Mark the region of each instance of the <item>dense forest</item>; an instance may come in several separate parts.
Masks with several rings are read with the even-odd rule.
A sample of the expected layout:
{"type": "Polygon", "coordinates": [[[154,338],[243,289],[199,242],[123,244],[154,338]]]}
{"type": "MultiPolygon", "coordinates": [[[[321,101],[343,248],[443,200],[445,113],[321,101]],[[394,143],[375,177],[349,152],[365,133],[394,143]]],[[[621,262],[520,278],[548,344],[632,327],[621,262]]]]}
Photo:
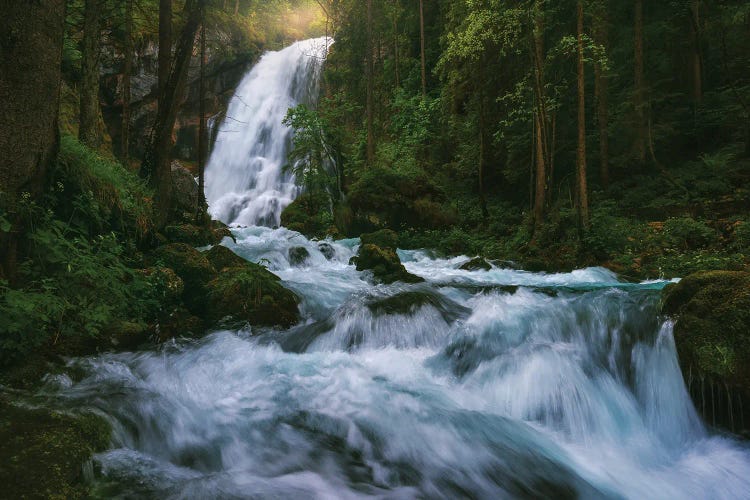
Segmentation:
{"type": "MultiPolygon", "coordinates": [[[[450,324],[471,308],[476,296],[452,310],[436,291],[425,292],[411,251],[422,250],[435,262],[465,256],[460,271],[518,270],[521,281],[501,285],[504,294],[535,272],[545,277],[603,267],[617,274],[617,288],[690,277],[639,304],[652,316],[620,326],[627,336],[655,324],[654,317],[683,317],[674,326],[680,367],[702,384],[687,389],[702,418],[727,431],[748,433],[741,397],[750,397],[748,326],[750,251],[750,3],[742,0],[519,0],[2,0],[0,27],[0,345],[0,461],[0,475],[16,497],[79,498],[91,493],[80,468],[96,452],[108,449],[118,428],[97,404],[83,412],[31,404],[56,376],[78,381],[74,359],[99,353],[168,348],[175,339],[200,338],[212,330],[283,329],[283,351],[306,348],[340,316],[318,319],[316,309],[330,298],[311,300],[269,253],[254,253],[238,244],[251,230],[213,212],[206,194],[206,167],[226,123],[248,124],[229,112],[233,101],[248,107],[237,87],[263,57],[305,39],[322,39],[328,56],[310,86],[320,97],[289,107],[281,124],[291,130],[283,175],[294,176],[296,197],[272,226],[266,244],[305,240],[281,252],[292,269],[310,260],[310,248],[333,263],[335,252],[370,285],[418,287],[367,303],[367,314],[405,314],[430,306],[450,324]],[[288,340],[307,326],[314,331],[297,343],[288,340]]],[[[455,373],[464,375],[478,340],[445,348],[455,373]]],[[[509,496],[551,496],[536,483],[531,489],[505,490],[509,496]]],[[[464,491],[458,478],[446,488],[448,498],[464,491]]],[[[465,287],[483,296],[492,286],[473,282],[465,287]]],[[[387,480],[408,485],[408,469],[387,480]]],[[[182,465],[202,462],[183,449],[182,465]]],[[[368,337],[357,330],[346,349],[368,337]]],[[[98,495],[128,494],[105,488],[98,495]]],[[[551,298],[564,292],[544,290],[551,298]]]]}

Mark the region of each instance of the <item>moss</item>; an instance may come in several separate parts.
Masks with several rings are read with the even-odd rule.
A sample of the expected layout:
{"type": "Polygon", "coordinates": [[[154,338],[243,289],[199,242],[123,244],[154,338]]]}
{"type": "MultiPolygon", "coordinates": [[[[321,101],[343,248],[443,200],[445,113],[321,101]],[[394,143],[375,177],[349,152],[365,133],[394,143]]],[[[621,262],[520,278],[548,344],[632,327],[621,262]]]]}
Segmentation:
{"type": "Polygon", "coordinates": [[[323,193],[318,194],[304,193],[297,198],[288,206],[284,210],[281,215],[281,225],[291,230],[300,232],[308,237],[322,237],[326,236],[333,223],[333,217],[328,213],[329,203],[328,196],[323,193]]]}
{"type": "Polygon", "coordinates": [[[296,266],[302,265],[310,256],[309,251],[304,247],[297,246],[299,247],[291,247],[288,252],[289,261],[291,265],[296,266]]]}
{"type": "Polygon", "coordinates": [[[0,398],[0,441],[3,445],[0,449],[0,480],[3,485],[3,495],[7,498],[40,498],[63,499],[87,497],[88,488],[84,481],[83,470],[84,464],[90,460],[93,453],[106,449],[109,444],[111,430],[107,422],[100,417],[90,413],[74,415],[43,409],[32,409],[16,406],[0,398]]]}
{"type": "Polygon", "coordinates": [[[370,233],[362,234],[360,237],[362,245],[371,244],[383,248],[397,249],[398,245],[398,236],[394,231],[387,229],[383,229],[370,233]]]}
{"type": "Polygon", "coordinates": [[[189,310],[199,316],[205,313],[206,304],[205,297],[208,290],[207,285],[216,275],[216,271],[204,254],[189,245],[182,243],[173,243],[157,248],[153,253],[153,258],[163,263],[174,270],[177,275],[184,281],[184,289],[182,297],[189,310]]]}
{"type": "Polygon", "coordinates": [[[676,318],[674,330],[675,341],[683,368],[701,374],[716,378],[731,386],[740,386],[750,391],[750,273],[730,271],[708,271],[696,273],[685,278],[677,284],[665,288],[662,307],[664,313],[676,318]]]}
{"type": "Polygon", "coordinates": [[[241,266],[248,262],[247,260],[239,256],[227,247],[221,245],[217,245],[203,253],[216,270],[220,271],[225,268],[241,266]]]}
{"type": "Polygon", "coordinates": [[[463,270],[468,270],[473,271],[480,270],[489,271],[492,267],[484,258],[480,257],[476,257],[459,266],[463,270]]]}
{"type": "Polygon", "coordinates": [[[384,248],[371,244],[363,244],[360,248],[358,254],[353,260],[355,261],[357,270],[361,271],[368,270],[372,271],[375,279],[383,283],[392,283],[398,281],[409,283],[416,283],[424,281],[421,277],[408,273],[403,265],[400,261],[394,249],[390,248],[384,248]]]}
{"type": "Polygon", "coordinates": [[[278,277],[260,265],[246,262],[241,266],[225,268],[217,277],[208,284],[208,296],[209,310],[213,320],[218,321],[229,317],[238,322],[246,322],[252,325],[289,327],[299,321],[298,298],[293,292],[285,288],[278,277]]]}

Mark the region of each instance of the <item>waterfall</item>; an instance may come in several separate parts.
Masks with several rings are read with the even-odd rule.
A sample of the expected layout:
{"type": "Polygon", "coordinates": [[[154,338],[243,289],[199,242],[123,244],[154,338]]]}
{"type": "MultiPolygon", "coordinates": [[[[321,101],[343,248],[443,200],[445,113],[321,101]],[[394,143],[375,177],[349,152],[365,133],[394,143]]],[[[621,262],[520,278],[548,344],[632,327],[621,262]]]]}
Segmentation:
{"type": "Polygon", "coordinates": [[[310,104],[317,99],[319,74],[331,40],[324,37],[297,42],[281,51],[266,53],[242,80],[229,104],[226,115],[218,130],[215,143],[206,168],[206,197],[213,217],[229,224],[279,226],[282,209],[290,204],[299,193],[299,189],[291,172],[286,172],[284,168],[293,131],[282,123],[288,109],[301,103],[310,104]]]}

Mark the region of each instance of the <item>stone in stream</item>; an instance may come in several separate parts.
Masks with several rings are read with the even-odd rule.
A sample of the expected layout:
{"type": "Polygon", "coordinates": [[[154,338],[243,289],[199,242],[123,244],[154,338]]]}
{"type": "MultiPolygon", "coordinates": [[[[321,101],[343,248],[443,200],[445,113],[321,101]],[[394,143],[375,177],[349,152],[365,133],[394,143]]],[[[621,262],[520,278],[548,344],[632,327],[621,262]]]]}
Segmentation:
{"type": "Polygon", "coordinates": [[[288,253],[289,263],[293,266],[299,266],[303,264],[310,256],[309,251],[305,247],[299,246],[289,248],[288,253]]]}
{"type": "Polygon", "coordinates": [[[746,434],[750,431],[750,273],[735,271],[707,271],[693,274],[664,289],[662,311],[675,319],[674,338],[683,374],[696,407],[708,424],[722,427],[731,431],[746,434]]]}
{"type": "Polygon", "coordinates": [[[361,271],[368,270],[372,271],[375,279],[380,282],[388,284],[398,281],[409,283],[416,283],[424,281],[424,279],[408,272],[404,267],[394,249],[390,248],[382,248],[373,244],[363,244],[360,248],[356,257],[352,257],[352,263],[356,264],[357,270],[361,271]]]}
{"type": "Polygon", "coordinates": [[[488,271],[492,269],[492,265],[485,260],[484,258],[480,257],[476,257],[471,259],[460,266],[460,269],[463,270],[475,271],[480,270],[488,271]]]}
{"type": "Polygon", "coordinates": [[[332,260],[336,253],[332,245],[326,242],[321,242],[317,245],[319,250],[327,260],[332,260]]]}

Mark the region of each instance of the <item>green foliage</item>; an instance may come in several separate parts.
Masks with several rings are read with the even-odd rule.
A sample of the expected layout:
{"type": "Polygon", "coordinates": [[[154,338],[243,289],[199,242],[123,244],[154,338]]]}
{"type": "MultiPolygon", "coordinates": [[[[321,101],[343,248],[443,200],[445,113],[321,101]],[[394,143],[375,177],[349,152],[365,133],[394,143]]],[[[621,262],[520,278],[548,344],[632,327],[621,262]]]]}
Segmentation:
{"type": "Polygon", "coordinates": [[[718,237],[716,231],[709,227],[702,221],[687,217],[681,217],[679,218],[669,218],[664,224],[664,233],[667,243],[670,247],[685,250],[694,250],[715,244],[718,237]]]}

